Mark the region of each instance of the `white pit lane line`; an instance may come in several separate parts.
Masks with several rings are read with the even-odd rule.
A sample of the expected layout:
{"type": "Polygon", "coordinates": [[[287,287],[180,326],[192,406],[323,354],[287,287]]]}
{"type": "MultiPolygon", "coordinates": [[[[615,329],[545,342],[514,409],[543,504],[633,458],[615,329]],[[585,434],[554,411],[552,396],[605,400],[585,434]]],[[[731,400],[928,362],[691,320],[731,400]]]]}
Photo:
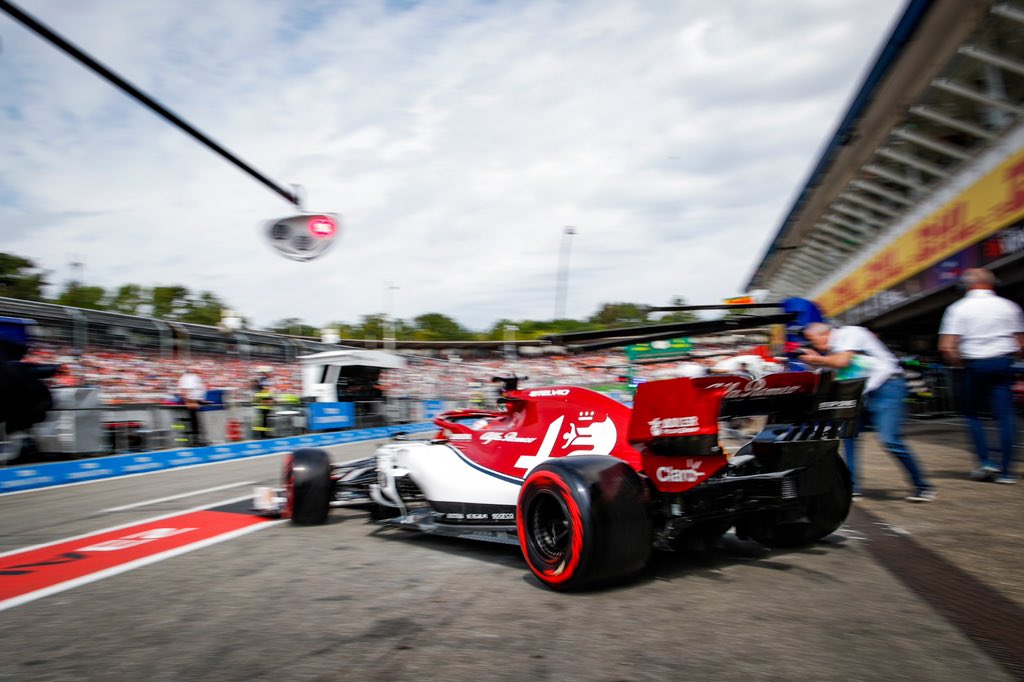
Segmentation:
{"type": "Polygon", "coordinates": [[[0,612],[12,608],[61,592],[94,582],[203,548],[267,528],[279,525],[288,521],[284,519],[262,523],[247,527],[133,561],[104,570],[50,586],[39,590],[5,600],[0,602],[0,612]]]}
{"type": "MultiPolygon", "coordinates": [[[[211,537],[99,571],[0,601],[0,612],[61,592],[152,564],[267,528],[274,527],[288,522],[288,519],[270,520],[211,537]]],[[[29,546],[19,548],[0,553],[1,558],[61,544],[102,534],[186,515],[193,512],[203,511],[251,499],[251,494],[163,514],[140,520],[129,522],[29,546]]]]}
{"type": "Polygon", "coordinates": [[[103,509],[98,513],[110,513],[124,511],[141,507],[155,505],[161,503],[228,489],[250,485],[255,485],[256,481],[244,481],[233,483],[164,497],[151,499],[111,508],[103,509]]]}
{"type": "Polygon", "coordinates": [[[181,510],[174,511],[139,520],[135,520],[54,540],[0,552],[0,559],[12,555],[89,537],[99,534],[123,529],[142,524],[159,521],[194,512],[207,510],[252,499],[252,495],[245,495],[231,498],[208,504],[201,505],[181,510]]]}

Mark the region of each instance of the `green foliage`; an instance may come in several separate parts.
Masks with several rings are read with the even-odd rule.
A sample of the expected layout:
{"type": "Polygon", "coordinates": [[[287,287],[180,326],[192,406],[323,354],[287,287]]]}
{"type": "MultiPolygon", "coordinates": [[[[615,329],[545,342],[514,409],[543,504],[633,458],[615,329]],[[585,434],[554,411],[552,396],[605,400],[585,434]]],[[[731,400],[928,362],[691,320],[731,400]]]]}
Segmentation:
{"type": "Polygon", "coordinates": [[[440,313],[427,313],[413,318],[414,338],[421,340],[439,341],[446,340],[462,340],[471,339],[475,336],[453,319],[440,313]]]}
{"type": "Polygon", "coordinates": [[[319,328],[306,324],[298,318],[293,317],[280,320],[268,326],[267,331],[288,335],[312,337],[319,339],[321,332],[319,328]]]}
{"type": "Polygon", "coordinates": [[[72,281],[67,284],[64,289],[54,301],[59,305],[98,310],[106,310],[105,300],[106,292],[102,287],[94,286],[88,286],[72,281]]]}
{"type": "Polygon", "coordinates": [[[149,312],[148,307],[150,303],[150,292],[141,286],[134,284],[125,284],[118,288],[116,292],[106,301],[106,309],[110,311],[130,315],[141,315],[149,312]]]}
{"type": "MultiPolygon", "coordinates": [[[[689,311],[672,312],[652,320],[646,305],[626,302],[603,303],[588,319],[529,320],[500,319],[484,332],[473,332],[445,314],[432,311],[409,320],[393,320],[395,339],[402,340],[445,341],[474,340],[532,340],[549,335],[650,324],[698,321],[700,317],[689,311]]],[[[211,291],[193,292],[182,284],[164,285],[147,288],[137,284],[125,284],[108,293],[101,287],[70,282],[53,302],[64,305],[215,326],[219,324],[224,310],[229,306],[211,291]]],[[[46,274],[30,260],[19,256],[0,252],[0,296],[44,302],[43,288],[47,285],[46,274]]],[[[388,319],[383,314],[367,314],[356,324],[338,321],[324,325],[338,330],[340,339],[383,339],[388,319]]],[[[284,318],[268,326],[267,330],[279,333],[319,338],[322,330],[297,318],[284,318]]],[[[673,298],[672,305],[686,305],[685,298],[678,296],[673,298]]],[[[739,308],[726,316],[748,312],[739,308]]]]}
{"type": "Polygon", "coordinates": [[[354,329],[354,336],[351,338],[362,339],[382,339],[384,336],[384,330],[385,316],[381,314],[362,315],[360,322],[354,329]]]}
{"type": "Polygon", "coordinates": [[[43,289],[48,283],[45,278],[45,273],[37,267],[33,261],[16,255],[0,252],[0,296],[32,301],[45,301],[43,289]]]}
{"type": "Polygon", "coordinates": [[[173,285],[169,286],[159,286],[153,287],[151,295],[152,315],[161,319],[178,320],[188,306],[187,299],[189,292],[187,288],[180,285],[173,285]]]}
{"type": "Polygon", "coordinates": [[[215,326],[220,323],[222,310],[228,306],[213,293],[205,291],[196,296],[192,295],[187,296],[184,310],[177,319],[183,322],[215,326]]]}
{"type": "MultiPolygon", "coordinates": [[[[689,311],[676,311],[665,314],[655,322],[664,324],[673,323],[683,323],[699,321],[699,317],[695,312],[689,311]]],[[[671,306],[686,306],[687,302],[685,298],[681,296],[677,296],[672,299],[671,306]]]]}
{"type": "Polygon", "coordinates": [[[605,303],[587,320],[603,328],[612,328],[634,326],[645,324],[649,322],[646,306],[632,303],[605,303]]]}

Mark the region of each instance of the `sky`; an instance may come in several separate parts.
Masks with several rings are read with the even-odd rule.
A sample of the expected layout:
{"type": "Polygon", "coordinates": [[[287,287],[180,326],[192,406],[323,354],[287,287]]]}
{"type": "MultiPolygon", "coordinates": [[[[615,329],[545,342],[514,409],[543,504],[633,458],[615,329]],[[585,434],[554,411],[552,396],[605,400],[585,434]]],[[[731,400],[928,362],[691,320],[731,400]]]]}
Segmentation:
{"type": "Polygon", "coordinates": [[[760,0],[438,1],[100,0],[19,0],[16,4],[285,188],[301,185],[307,210],[340,213],[342,225],[332,249],[314,262],[289,261],[271,249],[263,229],[266,221],[294,214],[294,206],[0,12],[0,250],[28,257],[50,272],[54,292],[72,276],[74,261],[87,285],[180,285],[216,293],[257,328],[293,316],[316,326],[382,312],[407,320],[430,311],[444,313],[471,329],[486,330],[499,319],[551,319],[555,313],[559,252],[565,227],[572,225],[565,310],[568,317],[586,318],[607,301],[666,305],[679,295],[691,303],[714,303],[741,292],[904,8],[903,0],[760,0]]]}

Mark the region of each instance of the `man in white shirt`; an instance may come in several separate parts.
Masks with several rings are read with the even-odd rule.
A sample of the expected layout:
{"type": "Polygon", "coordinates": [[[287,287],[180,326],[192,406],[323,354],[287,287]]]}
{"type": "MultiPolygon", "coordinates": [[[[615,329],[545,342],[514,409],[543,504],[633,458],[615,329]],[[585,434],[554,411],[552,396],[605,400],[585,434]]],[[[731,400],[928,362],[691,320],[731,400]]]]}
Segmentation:
{"type": "MultiPolygon", "coordinates": [[[[905,499],[912,502],[929,502],[936,498],[935,488],[927,482],[914,456],[903,440],[904,402],[907,392],[904,378],[896,357],[873,333],[863,327],[847,326],[835,329],[824,323],[813,323],[804,328],[804,335],[814,347],[800,355],[800,360],[809,365],[834,369],[839,379],[866,378],[864,420],[869,420],[878,432],[882,445],[905,467],[915,491],[905,499]]],[[[859,480],[857,474],[856,440],[852,438],[843,440],[847,464],[850,471],[855,497],[860,495],[859,480]]]]}
{"type": "Polygon", "coordinates": [[[196,446],[201,444],[200,430],[198,414],[199,408],[206,395],[206,389],[200,377],[189,368],[180,378],[178,384],[178,394],[189,413],[190,427],[189,438],[191,446],[196,446]]]}
{"type": "Polygon", "coordinates": [[[971,479],[1010,484],[1015,482],[1012,471],[1014,442],[1016,429],[1012,395],[1014,357],[1024,352],[1024,314],[1018,304],[996,295],[994,291],[995,277],[989,270],[983,268],[967,269],[961,277],[961,283],[967,291],[964,297],[947,308],[939,328],[939,350],[951,366],[963,369],[963,409],[979,466],[971,474],[971,479]],[[977,410],[987,395],[992,413],[998,423],[1001,454],[1000,466],[995,466],[990,459],[987,437],[977,410]]]}

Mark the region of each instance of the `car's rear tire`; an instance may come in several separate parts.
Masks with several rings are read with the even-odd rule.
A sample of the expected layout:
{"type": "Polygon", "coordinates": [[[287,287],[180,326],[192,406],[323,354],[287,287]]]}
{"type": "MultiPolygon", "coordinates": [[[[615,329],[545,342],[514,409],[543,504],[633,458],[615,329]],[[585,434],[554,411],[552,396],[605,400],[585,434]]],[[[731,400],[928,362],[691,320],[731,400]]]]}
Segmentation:
{"type": "Polygon", "coordinates": [[[520,544],[526,562],[536,577],[549,588],[565,591],[584,589],[613,583],[626,579],[644,567],[650,557],[652,537],[650,518],[644,500],[644,486],[638,474],[626,462],[610,456],[570,456],[546,461],[531,471],[521,489],[517,506],[517,526],[520,544]]]}
{"type": "Polygon", "coordinates": [[[821,468],[817,473],[827,484],[823,492],[803,498],[803,513],[796,519],[788,518],[780,512],[762,512],[747,517],[737,524],[737,533],[770,547],[789,548],[807,546],[831,534],[841,526],[850,511],[852,500],[852,483],[849,471],[841,456],[836,452],[814,466],[821,468]]]}
{"type": "Polygon", "coordinates": [[[284,479],[286,492],[286,507],[283,515],[297,525],[319,525],[325,522],[328,514],[332,491],[330,458],[324,450],[307,448],[294,451],[285,461],[284,479]]]}

